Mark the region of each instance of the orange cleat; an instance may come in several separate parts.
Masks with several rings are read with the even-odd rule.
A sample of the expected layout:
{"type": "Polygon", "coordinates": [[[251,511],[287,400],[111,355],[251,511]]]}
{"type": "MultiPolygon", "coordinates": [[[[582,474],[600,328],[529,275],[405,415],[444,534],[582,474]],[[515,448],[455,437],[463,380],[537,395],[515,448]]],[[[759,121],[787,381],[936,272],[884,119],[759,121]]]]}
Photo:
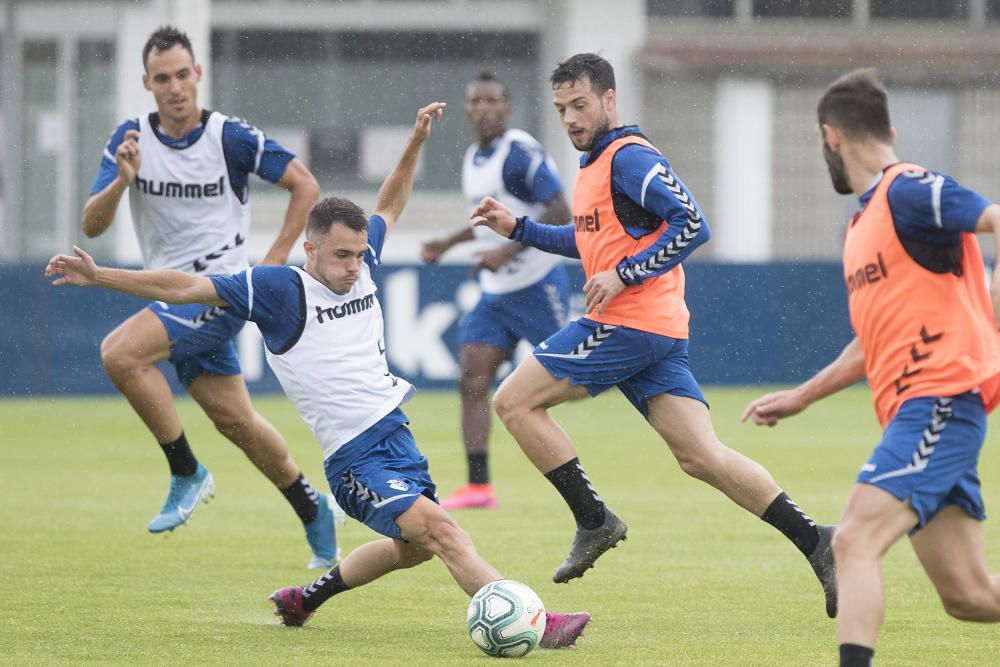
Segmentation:
{"type": "Polygon", "coordinates": [[[452,495],[441,502],[441,507],[447,510],[462,509],[496,509],[498,505],[497,498],[491,484],[476,484],[470,483],[455,491],[452,495]]]}

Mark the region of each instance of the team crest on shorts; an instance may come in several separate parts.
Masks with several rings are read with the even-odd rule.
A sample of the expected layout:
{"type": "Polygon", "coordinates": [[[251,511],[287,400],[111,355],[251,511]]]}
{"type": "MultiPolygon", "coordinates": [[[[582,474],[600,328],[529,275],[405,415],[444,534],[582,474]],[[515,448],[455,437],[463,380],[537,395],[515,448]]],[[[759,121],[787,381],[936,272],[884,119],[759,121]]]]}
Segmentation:
{"type": "Polygon", "coordinates": [[[404,491],[408,490],[408,483],[400,480],[393,479],[387,481],[387,485],[395,490],[404,491]]]}

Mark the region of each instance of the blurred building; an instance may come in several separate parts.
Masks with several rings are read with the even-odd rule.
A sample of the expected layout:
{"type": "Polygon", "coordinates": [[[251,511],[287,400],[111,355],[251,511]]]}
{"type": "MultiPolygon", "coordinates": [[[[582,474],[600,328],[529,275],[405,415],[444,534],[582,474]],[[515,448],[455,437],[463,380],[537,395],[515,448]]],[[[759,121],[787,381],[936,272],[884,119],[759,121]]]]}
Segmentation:
{"type": "MultiPolygon", "coordinates": [[[[511,85],[515,112],[512,124],[537,134],[555,157],[567,182],[575,177],[575,154],[552,112],[547,76],[558,60],[579,51],[599,51],[617,67],[621,120],[641,123],[701,203],[713,228],[713,240],[698,257],[737,261],[832,259],[838,256],[842,224],[853,203],[833,193],[817,148],[815,104],[822,89],[841,72],[860,66],[877,66],[889,86],[900,155],[954,175],[962,183],[1000,198],[1000,0],[309,0],[6,0],[0,13],[0,137],[7,150],[0,167],[0,260],[39,260],[80,240],[79,214],[97,170],[104,143],[120,120],[150,110],[153,101],[141,84],[141,48],[151,30],[169,21],[188,31],[207,76],[201,91],[203,106],[244,117],[298,153],[316,173],[325,193],[352,196],[368,208],[420,104],[439,99],[449,103],[448,117],[427,147],[417,188],[391,252],[397,258],[414,258],[418,240],[464,222],[466,207],[458,191],[461,156],[472,135],[461,117],[464,85],[485,67],[511,85]]],[[[269,184],[254,188],[253,254],[262,255],[281,221],[285,197],[269,184]]],[[[127,220],[119,220],[105,237],[85,243],[100,256],[133,263],[139,258],[127,220]]]]}

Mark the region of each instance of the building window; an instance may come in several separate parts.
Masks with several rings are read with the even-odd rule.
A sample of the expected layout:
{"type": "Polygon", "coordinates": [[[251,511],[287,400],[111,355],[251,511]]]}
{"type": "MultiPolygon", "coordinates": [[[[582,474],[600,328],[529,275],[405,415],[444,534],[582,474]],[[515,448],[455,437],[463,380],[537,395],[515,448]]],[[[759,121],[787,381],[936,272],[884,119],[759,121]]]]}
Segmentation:
{"type": "Polygon", "coordinates": [[[803,18],[836,19],[849,19],[852,15],[853,0],[812,0],[808,1],[800,0],[753,0],[753,15],[757,17],[780,17],[803,18]]]}
{"type": "Polygon", "coordinates": [[[734,13],[734,0],[647,0],[647,15],[652,16],[693,16],[716,17],[732,17],[734,13]]]}
{"type": "Polygon", "coordinates": [[[870,16],[874,19],[966,19],[969,15],[969,5],[968,0],[870,0],[870,16]]]}

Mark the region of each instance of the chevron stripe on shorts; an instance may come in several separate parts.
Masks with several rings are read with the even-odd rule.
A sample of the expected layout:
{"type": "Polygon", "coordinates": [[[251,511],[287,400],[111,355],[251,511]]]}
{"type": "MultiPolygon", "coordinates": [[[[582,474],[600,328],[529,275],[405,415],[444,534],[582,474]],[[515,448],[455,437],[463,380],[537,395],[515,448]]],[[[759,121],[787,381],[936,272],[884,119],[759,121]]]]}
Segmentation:
{"type": "Polygon", "coordinates": [[[875,483],[884,479],[921,472],[926,469],[930,459],[933,454],[948,420],[952,417],[951,397],[937,398],[933,409],[930,422],[923,432],[920,440],[909,464],[903,468],[885,473],[869,479],[869,483],[875,483]]]}
{"type": "Polygon", "coordinates": [[[616,327],[615,325],[599,324],[595,331],[577,346],[571,354],[571,356],[575,356],[581,358],[586,358],[608,338],[616,327]]]}

